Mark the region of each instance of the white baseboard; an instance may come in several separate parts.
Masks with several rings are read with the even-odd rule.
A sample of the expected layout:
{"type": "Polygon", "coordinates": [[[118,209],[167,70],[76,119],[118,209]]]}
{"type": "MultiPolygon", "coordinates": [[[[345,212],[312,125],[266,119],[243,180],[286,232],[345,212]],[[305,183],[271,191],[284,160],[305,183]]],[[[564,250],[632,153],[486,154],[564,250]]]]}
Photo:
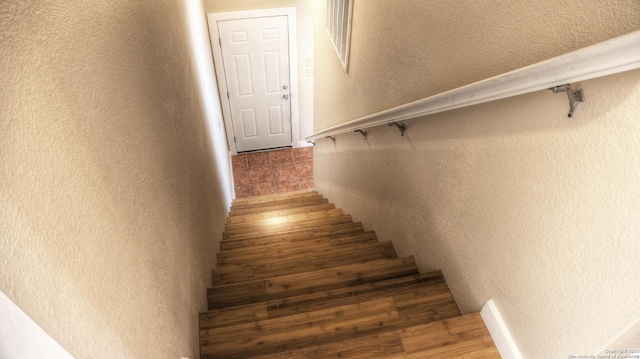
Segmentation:
{"type": "Polygon", "coordinates": [[[489,300],[482,309],[480,313],[487,328],[500,354],[503,359],[523,359],[517,347],[493,301],[494,300],[489,300]]]}

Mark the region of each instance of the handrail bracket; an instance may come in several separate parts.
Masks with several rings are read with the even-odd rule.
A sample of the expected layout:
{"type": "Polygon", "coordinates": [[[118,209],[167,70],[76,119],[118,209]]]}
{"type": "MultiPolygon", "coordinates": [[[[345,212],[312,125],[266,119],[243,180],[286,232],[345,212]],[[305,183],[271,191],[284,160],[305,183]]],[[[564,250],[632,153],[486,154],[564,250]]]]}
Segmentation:
{"type": "Polygon", "coordinates": [[[366,140],[368,133],[368,131],[364,131],[359,129],[353,131],[356,132],[360,132],[363,136],[365,140],[366,140]]]}
{"type": "Polygon", "coordinates": [[[326,136],[325,138],[329,138],[330,139],[335,143],[335,137],[330,136],[326,136]]]}
{"type": "Polygon", "coordinates": [[[391,122],[386,125],[390,126],[394,126],[394,125],[400,130],[401,134],[401,136],[404,136],[404,134],[406,126],[405,124],[401,124],[397,122],[391,122]]]}
{"type": "Polygon", "coordinates": [[[583,88],[576,91],[573,90],[570,84],[566,84],[564,85],[556,86],[549,89],[554,93],[566,92],[569,99],[570,106],[570,110],[568,116],[569,117],[573,117],[574,113],[578,106],[580,102],[585,102],[584,92],[583,88]]]}

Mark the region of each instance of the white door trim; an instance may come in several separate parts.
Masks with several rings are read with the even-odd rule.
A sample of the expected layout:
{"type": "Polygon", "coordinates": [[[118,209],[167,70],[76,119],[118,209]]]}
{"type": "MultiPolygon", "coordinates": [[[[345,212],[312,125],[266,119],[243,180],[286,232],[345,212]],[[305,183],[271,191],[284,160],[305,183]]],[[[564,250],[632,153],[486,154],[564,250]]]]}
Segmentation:
{"type": "Polygon", "coordinates": [[[289,37],[289,58],[291,113],[292,144],[295,148],[300,141],[299,129],[298,82],[297,45],[296,20],[296,7],[280,8],[228,12],[218,13],[209,13],[207,14],[217,80],[220,92],[220,98],[229,148],[231,155],[237,154],[236,144],[233,140],[234,135],[231,120],[231,109],[229,100],[227,96],[228,89],[223,69],[222,50],[219,40],[220,37],[217,25],[218,21],[275,16],[280,16],[284,15],[288,17],[289,37]]]}

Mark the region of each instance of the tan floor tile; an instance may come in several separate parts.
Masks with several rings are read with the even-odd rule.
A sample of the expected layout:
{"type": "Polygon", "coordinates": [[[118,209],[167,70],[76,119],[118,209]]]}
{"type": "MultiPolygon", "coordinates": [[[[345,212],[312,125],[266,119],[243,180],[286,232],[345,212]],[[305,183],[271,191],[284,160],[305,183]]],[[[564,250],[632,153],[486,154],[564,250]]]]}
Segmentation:
{"type": "Polygon", "coordinates": [[[276,181],[291,179],[297,179],[298,177],[297,172],[295,166],[293,162],[287,162],[289,163],[275,164],[273,166],[274,175],[276,181]]]}
{"type": "Polygon", "coordinates": [[[247,154],[240,154],[231,157],[232,161],[232,167],[234,170],[239,169],[248,168],[247,158],[247,154]]]}
{"type": "Polygon", "coordinates": [[[314,188],[313,183],[313,177],[308,177],[304,178],[299,178],[300,182],[301,190],[307,190],[312,189],[314,188]]]}
{"type": "Polygon", "coordinates": [[[251,190],[251,186],[250,185],[246,185],[244,186],[236,186],[235,188],[235,192],[236,198],[241,198],[248,197],[252,196],[251,190]]]}
{"type": "Polygon", "coordinates": [[[297,178],[293,179],[284,180],[276,182],[276,189],[278,193],[296,191],[300,190],[300,185],[299,181],[297,178]]]}
{"type": "Polygon", "coordinates": [[[280,150],[268,151],[271,161],[272,164],[277,164],[289,162],[293,162],[294,160],[293,155],[291,149],[284,149],[280,150]]]}
{"type": "Polygon", "coordinates": [[[261,182],[274,181],[273,171],[271,166],[262,166],[260,167],[251,167],[249,170],[249,175],[251,183],[257,183],[261,182]]]}
{"type": "Polygon", "coordinates": [[[237,187],[238,186],[248,185],[251,183],[249,169],[243,168],[238,168],[240,169],[233,168],[234,185],[237,187]]]}
{"type": "Polygon", "coordinates": [[[270,165],[270,158],[268,152],[256,152],[252,153],[248,153],[247,155],[248,163],[249,168],[257,167],[261,166],[270,165]]]}
{"type": "Polygon", "coordinates": [[[296,162],[295,164],[298,175],[300,178],[305,177],[312,177],[313,175],[313,161],[304,161],[302,162],[296,162]]]}
{"type": "Polygon", "coordinates": [[[255,183],[251,184],[251,191],[253,196],[265,195],[272,194],[276,193],[275,188],[274,182],[264,182],[260,183],[255,183]]]}
{"type": "Polygon", "coordinates": [[[296,162],[308,160],[312,160],[313,158],[313,146],[308,146],[310,147],[295,148],[291,151],[293,151],[293,155],[296,162]]]}

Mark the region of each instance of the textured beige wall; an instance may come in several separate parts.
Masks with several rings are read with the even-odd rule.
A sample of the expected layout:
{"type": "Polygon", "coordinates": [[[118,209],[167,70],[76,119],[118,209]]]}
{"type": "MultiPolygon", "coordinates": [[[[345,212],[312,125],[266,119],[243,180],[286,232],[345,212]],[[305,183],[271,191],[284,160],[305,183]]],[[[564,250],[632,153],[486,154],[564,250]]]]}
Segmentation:
{"type": "Polygon", "coordinates": [[[225,215],[219,182],[216,177],[190,64],[182,5],[175,1],[49,1],[9,0],[0,2],[0,246],[0,288],[76,358],[196,358],[198,354],[197,311],[205,308],[205,292],[214,262],[215,245],[222,230],[225,215]]]}
{"type": "MultiPolygon", "coordinates": [[[[442,269],[463,312],[477,311],[493,297],[525,358],[560,358],[599,351],[638,319],[640,312],[640,264],[638,260],[640,227],[640,151],[640,71],[636,71],[576,84],[585,89],[587,100],[572,119],[567,119],[568,103],[566,96],[545,91],[431,116],[421,121],[407,121],[407,133],[401,138],[396,128],[380,127],[372,129],[366,142],[359,133],[339,135],[335,141],[317,140],[314,156],[314,182],[317,189],[386,240],[393,240],[400,255],[414,254],[421,270],[442,269]]],[[[613,2],[544,1],[527,3],[508,1],[477,2],[369,1],[355,1],[350,72],[345,75],[322,27],[323,1],[308,1],[315,18],[315,97],[314,128],[318,130],[510,70],[640,28],[640,3],[632,0],[613,2]]]]}
{"type": "Polygon", "coordinates": [[[207,13],[218,12],[238,11],[284,7],[292,7],[296,6],[296,0],[203,0],[205,9],[207,13]]]}

